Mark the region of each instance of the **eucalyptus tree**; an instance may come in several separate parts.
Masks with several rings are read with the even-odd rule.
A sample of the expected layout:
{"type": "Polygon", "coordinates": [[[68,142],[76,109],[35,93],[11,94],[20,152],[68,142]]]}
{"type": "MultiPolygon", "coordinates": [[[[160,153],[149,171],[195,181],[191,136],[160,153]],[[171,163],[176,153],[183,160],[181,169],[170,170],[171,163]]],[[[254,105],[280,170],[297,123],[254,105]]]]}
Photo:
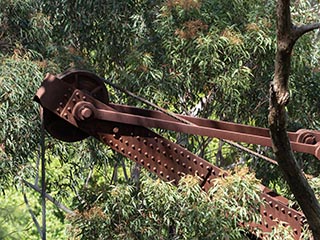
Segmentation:
{"type": "MultiPolygon", "coordinates": [[[[6,189],[15,179],[34,180],[37,176],[37,158],[39,131],[38,109],[31,99],[45,72],[59,73],[70,67],[83,68],[90,70],[174,112],[264,126],[268,126],[267,119],[269,82],[273,75],[274,53],[276,49],[276,22],[274,16],[275,4],[271,1],[240,0],[230,1],[202,0],[111,1],[91,0],[47,0],[9,1],[0,1],[1,10],[0,17],[0,46],[1,50],[0,89],[0,131],[1,157],[7,161],[1,161],[1,188],[6,189]]],[[[71,206],[83,210],[76,220],[85,235],[85,225],[93,223],[84,218],[96,201],[107,209],[114,203],[108,197],[105,203],[94,193],[112,181],[108,163],[119,167],[121,159],[92,140],[71,144],[63,144],[47,136],[48,168],[58,165],[62,170],[48,175],[48,191],[53,193],[61,201],[68,199],[71,191],[75,197],[71,206]]],[[[316,70],[319,58],[316,36],[308,35],[297,43],[292,61],[292,76],[300,81],[292,81],[291,90],[294,97],[287,107],[289,117],[288,128],[295,131],[298,127],[313,128],[318,127],[315,89],[319,88],[319,76],[316,70]],[[303,88],[310,83],[313,88],[303,88]]],[[[188,137],[187,147],[195,151],[202,150],[201,155],[213,162],[218,145],[209,139],[188,137]]],[[[304,0],[292,6],[292,13],[300,22],[314,16],[314,12],[308,12],[310,1],[304,0]]],[[[129,104],[141,104],[108,87],[111,101],[129,104]]],[[[238,153],[231,153],[231,149],[222,149],[226,165],[239,161],[238,153]]],[[[312,162],[307,170],[316,173],[317,162],[312,162]]],[[[178,140],[181,136],[165,133],[170,139],[178,140]]],[[[138,198],[127,204],[142,204],[143,200],[138,198]]],[[[301,161],[306,163],[304,155],[301,161]]]]}
{"type": "Polygon", "coordinates": [[[320,205],[316,197],[305,176],[295,158],[292,152],[289,139],[286,131],[287,127],[286,105],[288,105],[290,96],[289,89],[289,81],[292,51],[295,44],[304,34],[316,29],[320,29],[320,23],[313,23],[300,25],[294,24],[291,18],[290,4],[290,0],[279,0],[277,4],[277,50],[275,60],[275,71],[273,81],[270,90],[270,108],[269,117],[270,131],[273,143],[273,149],[275,153],[276,159],[283,174],[306,217],[313,233],[313,239],[320,239],[320,205]]]}

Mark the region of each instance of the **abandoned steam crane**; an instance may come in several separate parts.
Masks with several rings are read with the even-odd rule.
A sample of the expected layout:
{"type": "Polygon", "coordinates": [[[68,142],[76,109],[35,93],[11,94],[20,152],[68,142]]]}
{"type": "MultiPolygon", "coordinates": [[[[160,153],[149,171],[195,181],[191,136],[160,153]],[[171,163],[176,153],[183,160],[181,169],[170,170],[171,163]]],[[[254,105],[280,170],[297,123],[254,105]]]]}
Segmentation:
{"type": "MultiPolygon", "coordinates": [[[[103,79],[89,72],[73,70],[59,75],[47,75],[36,95],[36,99],[44,109],[44,122],[46,130],[54,137],[63,141],[71,142],[81,140],[89,136],[93,136],[124,156],[140,164],[150,172],[154,173],[162,179],[177,184],[180,178],[185,174],[197,175],[201,180],[200,184],[203,190],[207,192],[213,183],[212,179],[225,176],[222,170],[177,144],[168,140],[148,128],[158,128],[211,137],[266,146],[272,145],[268,129],[259,128],[237,124],[178,115],[177,117],[170,116],[160,111],[142,109],[134,107],[110,103],[103,79]]],[[[265,203],[260,208],[262,219],[258,227],[264,231],[270,231],[275,224],[280,221],[285,222],[292,227],[295,239],[299,239],[305,219],[302,213],[288,207],[288,200],[276,194],[261,184],[262,191],[261,196],[265,203]]],[[[302,130],[289,133],[292,149],[299,152],[310,153],[320,158],[320,149],[318,143],[320,139],[320,134],[315,131],[302,130]]]]}

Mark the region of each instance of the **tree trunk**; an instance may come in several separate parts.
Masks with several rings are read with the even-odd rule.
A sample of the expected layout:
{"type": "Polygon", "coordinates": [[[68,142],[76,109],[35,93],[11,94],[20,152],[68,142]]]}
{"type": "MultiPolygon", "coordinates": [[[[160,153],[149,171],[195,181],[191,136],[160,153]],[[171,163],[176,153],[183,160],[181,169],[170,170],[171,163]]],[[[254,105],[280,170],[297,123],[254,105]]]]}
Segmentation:
{"type": "MultiPolygon", "coordinates": [[[[293,47],[298,38],[307,32],[312,30],[312,27],[303,26],[298,28],[292,24],[290,13],[290,0],[278,0],[277,7],[277,49],[275,61],[275,72],[273,81],[270,90],[270,98],[269,121],[270,132],[273,143],[273,148],[277,162],[290,188],[306,217],[312,231],[315,240],[320,240],[320,206],[311,187],[308,183],[297,162],[293,154],[287,132],[286,125],[287,123],[285,106],[288,104],[289,100],[288,79],[289,81],[291,54],[293,47]]],[[[313,25],[314,28],[319,25],[313,25]]]]}

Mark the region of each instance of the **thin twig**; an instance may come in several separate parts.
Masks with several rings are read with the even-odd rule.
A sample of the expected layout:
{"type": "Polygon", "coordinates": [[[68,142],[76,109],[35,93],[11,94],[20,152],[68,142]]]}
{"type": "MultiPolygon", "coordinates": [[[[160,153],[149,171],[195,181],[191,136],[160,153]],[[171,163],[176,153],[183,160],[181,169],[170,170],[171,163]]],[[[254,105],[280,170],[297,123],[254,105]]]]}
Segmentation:
{"type": "Polygon", "coordinates": [[[39,152],[39,156],[37,157],[36,164],[36,174],[34,183],[37,187],[39,183],[39,170],[40,160],[41,148],[40,146],[39,152]]]}
{"type": "MultiPolygon", "coordinates": [[[[47,199],[53,203],[56,206],[63,211],[71,215],[75,215],[75,213],[64,205],[58,201],[50,195],[47,192],[45,195],[46,199],[47,199]]],[[[36,192],[41,193],[41,189],[37,186],[23,179],[24,180],[22,180],[24,184],[29,187],[36,191],[36,192]]]]}
{"type": "Polygon", "coordinates": [[[128,181],[129,180],[128,175],[126,170],[126,166],[124,161],[122,157],[121,159],[120,159],[123,170],[124,176],[126,181],[128,181]]]}
{"type": "Polygon", "coordinates": [[[25,192],[23,191],[22,191],[24,199],[24,201],[30,214],[33,221],[37,229],[38,233],[39,233],[41,238],[43,237],[41,228],[37,219],[30,205],[27,197],[25,192]]]}
{"type": "Polygon", "coordinates": [[[92,166],[89,171],[89,173],[86,179],[84,187],[85,186],[87,188],[91,177],[93,173],[93,166],[92,166]]]}

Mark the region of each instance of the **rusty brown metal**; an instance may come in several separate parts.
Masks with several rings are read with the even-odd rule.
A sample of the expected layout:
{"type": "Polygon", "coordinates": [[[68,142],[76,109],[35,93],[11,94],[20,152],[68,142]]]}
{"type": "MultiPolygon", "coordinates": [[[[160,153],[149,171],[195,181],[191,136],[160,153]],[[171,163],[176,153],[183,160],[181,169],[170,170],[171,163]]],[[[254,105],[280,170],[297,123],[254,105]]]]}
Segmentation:
{"type": "MultiPolygon", "coordinates": [[[[199,177],[202,190],[207,191],[212,186],[214,178],[227,176],[226,172],[182,147],[166,139],[147,128],[162,128],[182,132],[213,137],[225,138],[237,141],[241,141],[269,146],[271,143],[267,129],[252,127],[243,125],[184,116],[178,115],[195,124],[190,126],[160,112],[109,103],[107,94],[99,81],[93,80],[94,84],[81,84],[82,77],[90,81],[91,74],[80,74],[76,71],[67,74],[58,76],[48,75],[37,93],[36,98],[45,109],[58,119],[58,124],[54,123],[50,133],[60,139],[69,141],[88,136],[93,136],[108,145],[114,150],[139,164],[162,179],[177,184],[182,175],[189,174],[199,177]],[[75,129],[76,134],[83,134],[85,135],[68,137],[68,129],[60,128],[67,126],[75,129]],[[96,92],[100,92],[100,97],[97,97],[96,92]],[[87,85],[91,88],[86,89],[87,85]]],[[[261,184],[261,196],[265,203],[260,208],[262,219],[258,226],[261,230],[269,232],[277,222],[285,222],[293,228],[295,240],[300,238],[302,225],[305,220],[302,213],[288,207],[288,200],[276,194],[261,184]]],[[[318,147],[319,133],[314,131],[302,130],[295,133],[289,134],[292,146],[297,151],[312,153],[318,156],[318,147]]],[[[45,120],[51,121],[52,117],[45,120]]]]}
{"type": "Polygon", "coordinates": [[[36,95],[35,100],[45,102],[48,104],[43,113],[45,129],[54,137],[60,140],[68,142],[73,142],[81,140],[89,136],[87,134],[78,128],[63,120],[59,115],[62,106],[64,106],[69,99],[74,89],[82,90],[89,94],[96,99],[104,103],[108,103],[109,101],[107,92],[103,81],[98,77],[90,72],[84,71],[78,71],[72,70],[56,76],[51,74],[47,74],[43,82],[36,95]],[[50,89],[51,93],[47,94],[48,89],[50,89]]]}

